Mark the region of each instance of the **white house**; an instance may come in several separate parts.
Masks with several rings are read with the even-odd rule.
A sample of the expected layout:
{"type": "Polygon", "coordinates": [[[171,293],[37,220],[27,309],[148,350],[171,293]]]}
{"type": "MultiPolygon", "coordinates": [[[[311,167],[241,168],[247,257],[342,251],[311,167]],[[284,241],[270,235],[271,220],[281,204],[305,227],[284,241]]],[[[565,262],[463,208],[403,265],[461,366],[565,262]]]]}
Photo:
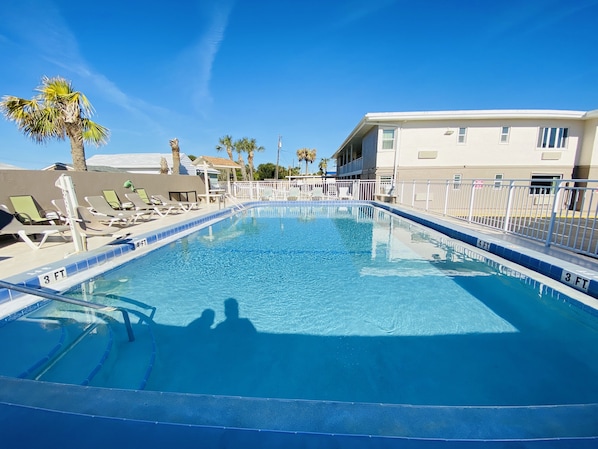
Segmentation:
{"type": "MultiPolygon", "coordinates": [[[[172,153],[138,153],[116,154],[100,154],[94,155],[87,159],[88,170],[93,171],[95,167],[108,167],[132,173],[141,173],[156,174],[160,173],[160,163],[162,158],[166,159],[169,169],[169,173],[172,173],[173,162],[172,153]]],[[[189,157],[184,153],[180,153],[180,160],[179,173],[182,175],[196,175],[196,168],[189,157]]]]}
{"type": "Polygon", "coordinates": [[[380,181],[442,179],[545,179],[598,178],[598,111],[524,110],[474,110],[470,111],[450,111],[371,113],[366,114],[334,154],[338,179],[376,179],[380,181]]]}

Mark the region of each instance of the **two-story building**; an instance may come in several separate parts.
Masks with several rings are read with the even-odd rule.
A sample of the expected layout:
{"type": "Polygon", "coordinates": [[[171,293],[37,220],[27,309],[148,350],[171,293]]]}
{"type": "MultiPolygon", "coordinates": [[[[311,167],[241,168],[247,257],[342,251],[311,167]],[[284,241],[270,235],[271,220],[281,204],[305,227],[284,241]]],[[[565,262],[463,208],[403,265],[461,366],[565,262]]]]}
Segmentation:
{"type": "Polygon", "coordinates": [[[524,110],[475,110],[471,111],[451,111],[367,113],[332,156],[337,161],[337,179],[375,179],[380,182],[435,179],[452,179],[458,182],[462,179],[598,179],[598,111],[524,110]]]}

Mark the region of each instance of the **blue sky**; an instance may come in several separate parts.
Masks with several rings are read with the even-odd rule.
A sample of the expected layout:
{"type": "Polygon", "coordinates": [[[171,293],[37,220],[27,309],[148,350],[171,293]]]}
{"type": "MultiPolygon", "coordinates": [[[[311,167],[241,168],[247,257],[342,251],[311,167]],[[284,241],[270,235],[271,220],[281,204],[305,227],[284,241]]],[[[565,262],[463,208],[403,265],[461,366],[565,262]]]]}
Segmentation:
{"type": "MultiPolygon", "coordinates": [[[[3,66],[0,72],[0,94],[31,98],[43,76],[61,76],[71,81],[74,88],[86,94],[97,111],[93,119],[111,130],[110,142],[102,147],[86,146],[87,158],[95,154],[141,152],[170,152],[169,140],[177,136],[183,153],[215,156],[219,138],[229,133],[233,138],[252,137],[266,150],[256,156],[256,164],[276,161],[278,135],[282,135],[281,166],[297,165],[296,150],[303,147],[316,148],[318,159],[330,156],[367,112],[481,109],[543,109],[598,110],[598,0],[419,1],[385,0],[209,0],[145,1],[3,0],[0,4],[0,52],[3,66]]],[[[34,170],[58,162],[72,162],[68,141],[38,145],[24,137],[11,122],[0,119],[0,162],[34,170]]]]}

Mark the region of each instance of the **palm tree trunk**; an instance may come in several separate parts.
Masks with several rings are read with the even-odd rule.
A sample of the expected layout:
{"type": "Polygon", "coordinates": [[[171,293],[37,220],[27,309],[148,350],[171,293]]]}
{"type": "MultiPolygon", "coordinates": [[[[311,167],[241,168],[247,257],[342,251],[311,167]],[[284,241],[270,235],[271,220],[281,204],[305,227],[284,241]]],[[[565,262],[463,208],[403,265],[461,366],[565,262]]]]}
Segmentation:
{"type": "Polygon", "coordinates": [[[249,152],[248,155],[249,175],[249,180],[252,181],[253,181],[254,177],[254,171],[253,162],[254,156],[253,152],[249,152]]]}
{"type": "Polygon", "coordinates": [[[75,171],[87,171],[86,159],[85,154],[82,131],[80,125],[66,122],[65,127],[66,133],[69,138],[71,146],[71,152],[73,163],[73,167],[75,171]]]}
{"type": "Polygon", "coordinates": [[[241,167],[241,172],[243,181],[247,181],[247,176],[245,164],[244,160],[240,152],[238,155],[238,163],[241,167]]]}
{"type": "Polygon", "coordinates": [[[172,173],[176,175],[180,174],[180,151],[179,142],[177,138],[174,138],[169,141],[171,147],[173,160],[172,173]]]}
{"type": "MultiPolygon", "coordinates": [[[[232,153],[232,148],[227,146],[226,149],[228,155],[230,160],[233,162],[234,162],[233,151],[232,153]]],[[[232,170],[233,174],[233,178],[236,183],[237,180],[237,170],[235,169],[232,170]]]]}

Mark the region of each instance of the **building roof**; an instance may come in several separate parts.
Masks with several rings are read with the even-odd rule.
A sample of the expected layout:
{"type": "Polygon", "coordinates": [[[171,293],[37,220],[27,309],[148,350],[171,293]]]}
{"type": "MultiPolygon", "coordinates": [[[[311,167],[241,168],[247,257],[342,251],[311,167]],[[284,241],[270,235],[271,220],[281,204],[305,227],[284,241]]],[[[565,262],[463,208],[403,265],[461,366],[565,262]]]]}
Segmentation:
{"type": "Polygon", "coordinates": [[[241,167],[240,165],[229,159],[217,157],[207,156],[200,156],[193,161],[193,165],[197,166],[199,165],[203,165],[204,162],[208,164],[208,166],[218,169],[240,169],[241,167]]]}
{"type": "Polygon", "coordinates": [[[25,170],[23,168],[8,164],[0,163],[0,170],[25,170]]]}
{"type": "MultiPolygon", "coordinates": [[[[169,153],[137,153],[115,154],[97,154],[87,159],[87,165],[94,167],[112,167],[124,170],[124,171],[133,172],[160,173],[160,162],[162,158],[165,158],[170,169],[173,165],[172,152],[169,153]]],[[[188,156],[181,152],[180,155],[180,173],[196,175],[196,170],[188,156]]]]}

